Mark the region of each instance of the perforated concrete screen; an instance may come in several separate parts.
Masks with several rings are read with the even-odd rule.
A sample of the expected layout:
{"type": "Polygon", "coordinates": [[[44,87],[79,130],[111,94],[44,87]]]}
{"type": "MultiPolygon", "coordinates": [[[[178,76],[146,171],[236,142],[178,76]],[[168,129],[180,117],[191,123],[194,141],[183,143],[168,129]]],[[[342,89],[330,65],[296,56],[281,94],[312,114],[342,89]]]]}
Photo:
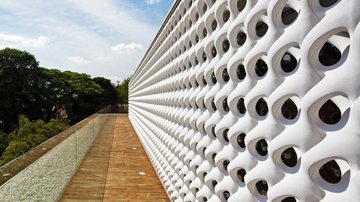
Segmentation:
{"type": "Polygon", "coordinates": [[[172,201],[275,201],[279,202],[306,201],[332,201],[337,202],[360,201],[360,49],[360,0],[183,0],[174,2],[173,7],[150,48],[132,78],[129,93],[131,121],[169,196],[172,201]]]}

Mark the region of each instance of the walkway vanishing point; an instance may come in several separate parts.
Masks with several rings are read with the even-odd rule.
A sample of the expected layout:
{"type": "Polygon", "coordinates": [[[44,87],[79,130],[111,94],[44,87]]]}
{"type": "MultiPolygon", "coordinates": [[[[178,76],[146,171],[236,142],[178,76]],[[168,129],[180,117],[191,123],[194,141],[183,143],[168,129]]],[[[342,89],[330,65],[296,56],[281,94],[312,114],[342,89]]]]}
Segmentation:
{"type": "Polygon", "coordinates": [[[138,138],[129,121],[127,115],[109,115],[109,118],[100,131],[82,162],[79,168],[66,188],[60,201],[66,202],[81,201],[167,201],[169,200],[138,138]]]}

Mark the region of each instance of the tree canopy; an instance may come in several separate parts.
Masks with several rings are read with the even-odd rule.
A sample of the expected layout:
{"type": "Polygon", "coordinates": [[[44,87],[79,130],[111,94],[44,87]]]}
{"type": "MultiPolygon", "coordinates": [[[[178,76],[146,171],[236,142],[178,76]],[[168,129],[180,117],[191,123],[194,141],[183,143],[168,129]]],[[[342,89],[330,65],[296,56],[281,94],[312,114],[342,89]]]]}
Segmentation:
{"type": "Polygon", "coordinates": [[[59,70],[40,67],[35,57],[27,52],[9,48],[0,50],[0,156],[0,165],[5,163],[13,159],[65,129],[69,124],[73,124],[82,120],[106,106],[120,102],[127,103],[127,91],[129,78],[120,85],[116,88],[108,79],[101,77],[92,78],[86,74],[67,71],[63,72],[59,70]]]}
{"type": "Polygon", "coordinates": [[[0,161],[0,165],[4,164],[8,162],[26,152],[30,149],[38,145],[67,128],[67,124],[55,119],[50,120],[50,122],[46,123],[42,120],[31,121],[22,114],[19,118],[19,127],[8,135],[3,134],[3,137],[0,137],[0,147],[2,155],[0,161]]]}
{"type": "Polygon", "coordinates": [[[24,51],[19,51],[14,49],[6,48],[1,50],[0,51],[0,124],[0,128],[8,132],[16,128],[18,116],[22,113],[27,114],[32,119],[36,119],[41,118],[41,114],[42,112],[41,107],[38,103],[41,98],[40,91],[43,85],[42,78],[43,73],[39,68],[36,60],[34,56],[24,51]]]}
{"type": "Polygon", "coordinates": [[[115,86],[111,84],[111,80],[101,77],[92,78],[86,74],[67,71],[63,72],[53,69],[40,68],[34,56],[25,51],[21,51],[14,49],[6,48],[0,51],[0,130],[8,133],[17,128],[19,115],[23,114],[31,120],[41,119],[47,122],[53,118],[66,118],[70,123],[74,123],[78,122],[102,108],[110,104],[115,104],[118,100],[118,95],[115,86]]]}
{"type": "Polygon", "coordinates": [[[127,77],[129,78],[124,79],[121,84],[119,84],[116,88],[117,92],[119,96],[119,102],[123,104],[128,104],[128,85],[131,78],[132,77],[127,77]]]}

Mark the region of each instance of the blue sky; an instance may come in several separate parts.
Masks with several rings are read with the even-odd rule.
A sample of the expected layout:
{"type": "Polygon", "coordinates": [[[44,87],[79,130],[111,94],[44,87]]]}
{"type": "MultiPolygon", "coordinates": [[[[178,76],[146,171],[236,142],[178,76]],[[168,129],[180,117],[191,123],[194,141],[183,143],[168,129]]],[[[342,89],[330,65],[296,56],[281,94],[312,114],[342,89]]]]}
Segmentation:
{"type": "Polygon", "coordinates": [[[0,48],[9,47],[28,51],[34,55],[43,67],[87,73],[93,76],[101,76],[109,78],[114,82],[122,79],[132,74],[144,55],[172,4],[174,0],[0,0],[0,48]]]}

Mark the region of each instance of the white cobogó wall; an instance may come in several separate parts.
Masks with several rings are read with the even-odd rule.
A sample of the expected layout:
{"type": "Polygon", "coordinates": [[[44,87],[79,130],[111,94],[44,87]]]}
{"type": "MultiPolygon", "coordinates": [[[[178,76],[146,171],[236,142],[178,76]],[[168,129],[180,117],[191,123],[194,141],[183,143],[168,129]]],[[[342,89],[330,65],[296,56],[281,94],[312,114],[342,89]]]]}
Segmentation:
{"type": "Polygon", "coordinates": [[[283,202],[302,201],[333,201],[337,202],[360,201],[360,59],[360,11],[360,0],[183,0],[176,1],[154,41],[132,78],[129,89],[130,119],[171,200],[176,201],[271,201],[283,202]]]}

